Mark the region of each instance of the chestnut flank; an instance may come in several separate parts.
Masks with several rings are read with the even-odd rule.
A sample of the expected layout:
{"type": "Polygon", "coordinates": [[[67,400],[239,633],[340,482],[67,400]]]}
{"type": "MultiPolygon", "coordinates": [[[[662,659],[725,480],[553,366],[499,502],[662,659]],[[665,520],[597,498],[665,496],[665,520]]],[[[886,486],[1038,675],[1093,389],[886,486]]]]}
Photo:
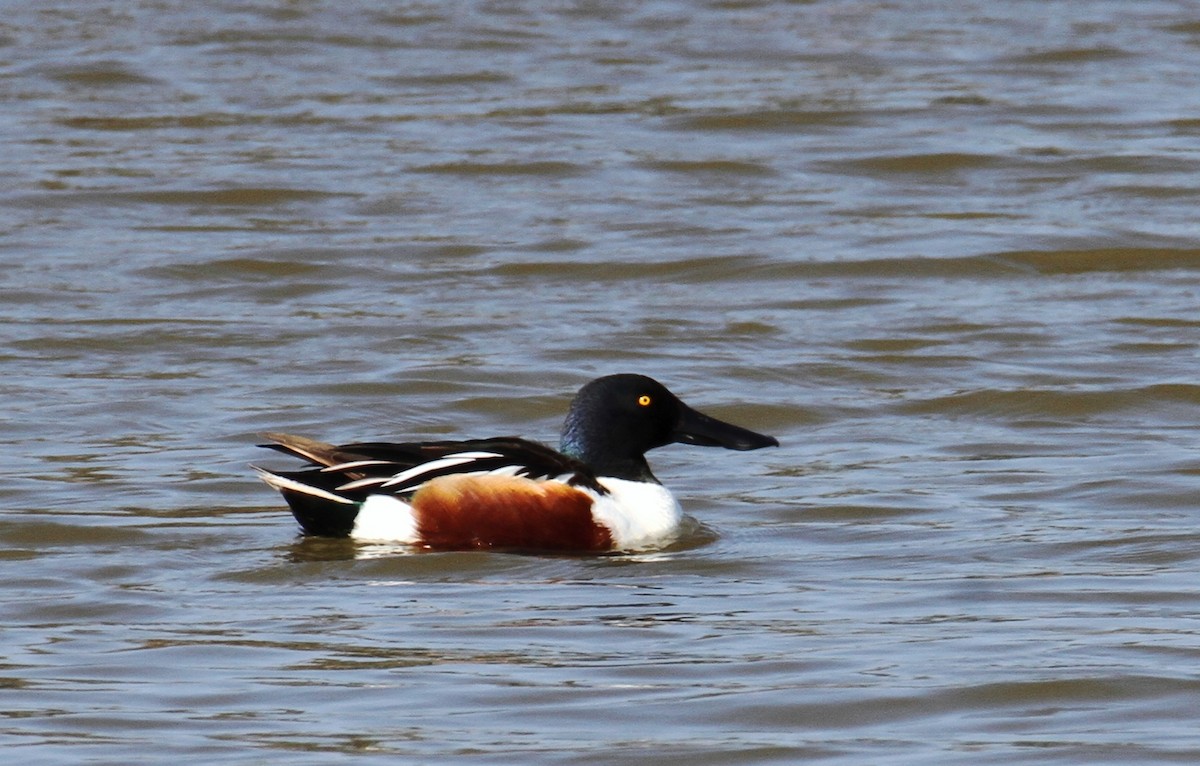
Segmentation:
{"type": "Polygon", "coordinates": [[[424,546],[439,549],[475,549],[564,550],[595,551],[611,549],[612,541],[610,530],[594,521],[591,511],[593,499],[588,493],[560,482],[538,481],[516,477],[481,475],[451,475],[428,481],[411,499],[420,540],[424,546]]]}

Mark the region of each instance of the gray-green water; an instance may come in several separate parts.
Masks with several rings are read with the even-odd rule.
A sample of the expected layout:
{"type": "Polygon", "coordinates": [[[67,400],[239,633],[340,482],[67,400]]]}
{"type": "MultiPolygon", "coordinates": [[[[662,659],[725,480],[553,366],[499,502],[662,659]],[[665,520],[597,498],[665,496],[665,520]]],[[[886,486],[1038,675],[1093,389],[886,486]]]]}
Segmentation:
{"type": "Polygon", "coordinates": [[[5,463],[0,493],[0,745],[20,763],[656,763],[667,764],[1192,763],[1200,759],[1199,383],[1200,8],[1191,2],[836,2],[586,3],[4,2],[0,26],[0,396],[5,463]],[[588,378],[618,370],[656,375],[697,407],[780,437],[781,449],[743,454],[676,446],[651,455],[654,468],[700,525],[679,546],[655,555],[592,558],[403,553],[300,538],[277,496],[251,477],[258,431],[285,430],[331,440],[520,434],[553,441],[571,393],[588,378]]]}

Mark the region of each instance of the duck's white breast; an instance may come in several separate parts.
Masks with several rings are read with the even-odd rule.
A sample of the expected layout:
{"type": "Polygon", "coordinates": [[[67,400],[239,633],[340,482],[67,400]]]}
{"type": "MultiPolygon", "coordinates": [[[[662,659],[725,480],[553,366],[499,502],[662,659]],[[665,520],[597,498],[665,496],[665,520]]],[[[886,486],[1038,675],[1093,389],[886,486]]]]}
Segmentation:
{"type": "Polygon", "coordinates": [[[681,508],[672,494],[661,484],[625,480],[607,477],[599,477],[598,482],[609,491],[608,495],[597,498],[592,510],[594,518],[610,530],[613,541],[613,547],[619,550],[633,550],[659,546],[671,540],[677,532],[682,516],[681,508]]]}

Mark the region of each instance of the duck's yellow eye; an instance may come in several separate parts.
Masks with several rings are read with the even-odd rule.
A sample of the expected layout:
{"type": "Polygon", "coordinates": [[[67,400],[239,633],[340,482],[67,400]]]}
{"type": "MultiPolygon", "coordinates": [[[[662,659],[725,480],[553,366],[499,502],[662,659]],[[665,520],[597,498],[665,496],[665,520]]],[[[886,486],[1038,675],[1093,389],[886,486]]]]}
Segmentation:
{"type": "Polygon", "coordinates": [[[641,406],[649,406],[651,403],[651,396],[643,394],[638,399],[638,404],[641,406]]]}

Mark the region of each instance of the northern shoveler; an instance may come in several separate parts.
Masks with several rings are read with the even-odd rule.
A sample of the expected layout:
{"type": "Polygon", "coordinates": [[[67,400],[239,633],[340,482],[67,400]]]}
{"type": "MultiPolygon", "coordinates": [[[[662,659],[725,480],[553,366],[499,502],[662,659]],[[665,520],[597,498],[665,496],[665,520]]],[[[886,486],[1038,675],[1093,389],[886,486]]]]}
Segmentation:
{"type": "Polygon", "coordinates": [[[266,483],[280,491],[303,530],[308,534],[407,544],[432,549],[501,549],[559,551],[640,550],[659,546],[673,538],[683,516],[675,498],[653,475],[645,459],[646,451],[674,442],[744,451],[779,445],[776,439],[713,418],[688,407],[659,382],[641,375],[622,374],[603,377],[586,384],[572,401],[561,434],[561,451],[517,437],[405,443],[370,442],[336,446],[285,434],[265,434],[273,443],[261,445],[307,460],[313,467],[286,473],[255,468],[266,483]]]}

